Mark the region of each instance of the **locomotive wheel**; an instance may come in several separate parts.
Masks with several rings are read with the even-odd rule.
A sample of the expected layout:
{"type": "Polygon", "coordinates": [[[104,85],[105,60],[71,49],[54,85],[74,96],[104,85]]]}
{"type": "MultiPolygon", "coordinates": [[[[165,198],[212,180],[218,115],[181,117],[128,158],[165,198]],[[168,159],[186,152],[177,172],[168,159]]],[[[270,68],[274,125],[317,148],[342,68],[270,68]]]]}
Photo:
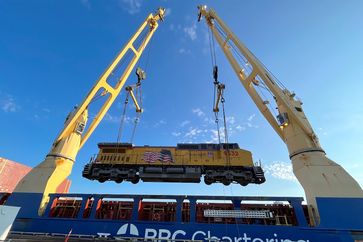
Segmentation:
{"type": "Polygon", "coordinates": [[[130,181],[134,184],[136,184],[140,181],[140,177],[136,176],[138,177],[135,177],[130,181]]]}
{"type": "Polygon", "coordinates": [[[105,178],[101,178],[98,180],[100,183],[103,183],[107,180],[105,178]]]}
{"type": "Polygon", "coordinates": [[[241,180],[238,180],[238,183],[242,186],[247,186],[249,182],[243,179],[239,179],[241,180]]]}
{"type": "Polygon", "coordinates": [[[205,184],[207,185],[211,185],[213,183],[213,179],[209,177],[205,176],[204,179],[205,184]]]}
{"type": "Polygon", "coordinates": [[[225,178],[223,178],[231,182],[233,181],[233,174],[230,172],[228,172],[225,176],[225,178]]]}
{"type": "Polygon", "coordinates": [[[222,182],[223,185],[228,186],[231,184],[231,181],[226,179],[223,179],[222,182]]]}
{"type": "Polygon", "coordinates": [[[122,183],[123,179],[116,179],[115,182],[119,184],[122,183]]]}

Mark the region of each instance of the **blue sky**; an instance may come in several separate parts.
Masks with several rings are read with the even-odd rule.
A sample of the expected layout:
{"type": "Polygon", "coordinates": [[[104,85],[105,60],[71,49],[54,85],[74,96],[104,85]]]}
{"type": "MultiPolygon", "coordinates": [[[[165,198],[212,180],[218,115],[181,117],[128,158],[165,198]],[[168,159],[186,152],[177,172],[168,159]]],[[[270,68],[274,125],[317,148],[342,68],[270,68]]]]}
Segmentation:
{"type": "MultiPolygon", "coordinates": [[[[135,138],[135,145],[174,145],[179,142],[200,142],[215,141],[212,107],[213,91],[207,30],[205,23],[196,23],[197,1],[149,1],[135,0],[101,1],[82,0],[78,1],[0,1],[0,156],[32,166],[44,159],[66,116],[73,106],[81,101],[95,81],[149,13],[161,5],[168,9],[168,14],[155,35],[148,51],[149,61],[146,70],[148,78],[143,85],[144,111],[135,138]]],[[[244,1],[230,0],[226,1],[204,1],[208,5],[214,8],[235,33],[271,71],[274,75],[303,100],[306,113],[329,157],[341,164],[363,185],[363,144],[362,139],[363,107],[362,103],[363,85],[363,28],[362,1],[244,1]]],[[[231,141],[252,152],[255,160],[261,160],[267,172],[267,182],[262,185],[250,185],[245,188],[238,185],[231,186],[195,184],[141,183],[137,185],[91,182],[80,177],[83,166],[97,150],[97,142],[116,142],[125,93],[118,98],[106,117],[80,152],[71,176],[73,192],[94,193],[183,194],[256,195],[303,196],[303,190],[293,177],[286,147],[263,118],[237,79],[222,53],[217,47],[217,62],[219,66],[220,81],[226,84],[226,109],[231,141]]],[[[122,141],[129,141],[133,122],[127,122],[122,141]]],[[[131,107],[127,112],[131,121],[135,115],[131,107]]],[[[146,67],[146,59],[142,58],[140,64],[142,68],[146,67]]],[[[127,83],[136,82],[133,74],[127,83]]]]}

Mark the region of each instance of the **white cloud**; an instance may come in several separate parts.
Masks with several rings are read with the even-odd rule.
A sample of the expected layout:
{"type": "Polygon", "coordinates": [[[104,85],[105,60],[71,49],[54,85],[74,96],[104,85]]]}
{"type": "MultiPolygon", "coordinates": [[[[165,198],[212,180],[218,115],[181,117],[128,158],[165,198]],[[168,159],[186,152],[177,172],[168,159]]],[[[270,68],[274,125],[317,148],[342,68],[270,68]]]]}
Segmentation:
{"type": "Polygon", "coordinates": [[[227,123],[232,125],[235,124],[236,121],[235,118],[236,117],[230,116],[226,118],[226,121],[227,123]]]}
{"type": "Polygon", "coordinates": [[[219,141],[218,134],[218,130],[210,130],[211,132],[211,137],[210,135],[211,140],[209,141],[206,142],[208,143],[218,143],[219,141]]]}
{"type": "Polygon", "coordinates": [[[297,180],[293,172],[291,163],[283,162],[275,161],[277,162],[272,162],[272,164],[266,165],[264,169],[266,174],[270,174],[273,177],[279,179],[291,181],[295,181],[296,182],[297,180]]]}
{"type": "Polygon", "coordinates": [[[189,120],[187,120],[183,121],[180,125],[182,127],[183,127],[191,123],[189,120]]]}
{"type": "Polygon", "coordinates": [[[322,128],[320,127],[319,126],[318,131],[319,135],[324,135],[324,136],[328,135],[328,132],[322,128]]]}
{"type": "Polygon", "coordinates": [[[197,116],[201,117],[205,116],[205,113],[199,108],[194,108],[196,109],[192,109],[192,112],[196,114],[197,116]]]}
{"type": "Polygon", "coordinates": [[[165,12],[164,17],[170,16],[172,12],[171,8],[166,8],[165,12]]]}
{"type": "MultiPolygon", "coordinates": [[[[121,116],[111,115],[110,113],[106,113],[103,119],[104,120],[108,122],[115,123],[119,123],[120,125],[121,121],[122,116],[121,118],[121,116]]],[[[125,123],[130,123],[131,119],[129,116],[126,116],[124,122],[125,123]]]]}
{"type": "Polygon", "coordinates": [[[251,115],[247,118],[248,122],[245,124],[250,128],[258,128],[259,126],[252,123],[254,122],[252,122],[256,115],[257,114],[253,114],[251,115]]]}
{"type": "MultiPolygon", "coordinates": [[[[194,108],[190,111],[200,118],[194,122],[199,122],[199,127],[193,127],[188,124],[192,123],[187,119],[178,125],[182,128],[173,134],[173,135],[181,133],[179,136],[183,138],[182,142],[196,142],[217,143],[219,142],[218,131],[216,128],[215,120],[207,115],[201,108],[194,108]]],[[[245,123],[240,123],[235,116],[232,115],[227,117],[226,118],[228,132],[227,133],[229,139],[238,133],[245,131],[249,126],[245,123]]],[[[219,119],[219,129],[220,138],[221,142],[225,142],[225,133],[223,119],[219,119]]],[[[258,127],[251,124],[249,125],[252,127],[258,127]]]]}
{"type": "Polygon", "coordinates": [[[15,103],[15,101],[13,97],[9,95],[5,95],[0,101],[0,105],[1,109],[5,112],[14,112],[18,111],[20,107],[15,103]]]}
{"type": "Polygon", "coordinates": [[[180,48],[178,51],[179,54],[190,54],[191,52],[191,50],[190,49],[180,48]]]}
{"type": "Polygon", "coordinates": [[[181,132],[172,132],[172,135],[176,137],[180,136],[181,134],[181,132]]]}
{"type": "Polygon", "coordinates": [[[257,114],[253,114],[248,117],[248,121],[251,122],[253,120],[256,115],[257,114]]]}
{"type": "Polygon", "coordinates": [[[205,124],[204,125],[204,126],[211,125],[217,123],[214,121],[216,120],[208,117],[205,117],[203,120],[205,124]]]}
{"type": "Polygon", "coordinates": [[[158,127],[162,125],[165,125],[167,122],[166,121],[162,119],[163,120],[160,120],[154,124],[154,127],[158,127]]]}
{"type": "Polygon", "coordinates": [[[117,123],[115,122],[120,122],[121,120],[121,118],[116,116],[114,116],[108,113],[106,113],[104,117],[104,120],[110,122],[117,123]]]}
{"type": "Polygon", "coordinates": [[[246,130],[246,127],[239,125],[238,125],[234,128],[238,131],[242,131],[246,130]]]}
{"type": "Polygon", "coordinates": [[[123,0],[120,3],[123,9],[127,11],[128,13],[132,15],[137,13],[140,12],[141,7],[142,3],[142,1],[140,0],[123,0]]]}
{"type": "Polygon", "coordinates": [[[184,135],[184,137],[189,138],[193,138],[197,136],[199,134],[203,132],[201,129],[195,128],[190,128],[188,132],[184,135]]]}
{"type": "Polygon", "coordinates": [[[225,140],[224,130],[225,129],[221,128],[219,130],[219,137],[218,134],[218,129],[213,129],[209,130],[210,135],[210,139],[205,142],[207,143],[219,143],[219,138],[220,136],[220,140],[222,143],[226,141],[225,140]]]}
{"type": "Polygon", "coordinates": [[[184,27],[184,29],[183,29],[186,35],[190,37],[189,38],[192,40],[195,40],[197,37],[196,30],[197,26],[196,23],[193,23],[193,25],[189,27],[184,27]]]}
{"type": "Polygon", "coordinates": [[[250,128],[257,128],[260,126],[256,125],[255,125],[251,123],[247,123],[247,126],[250,128]]]}

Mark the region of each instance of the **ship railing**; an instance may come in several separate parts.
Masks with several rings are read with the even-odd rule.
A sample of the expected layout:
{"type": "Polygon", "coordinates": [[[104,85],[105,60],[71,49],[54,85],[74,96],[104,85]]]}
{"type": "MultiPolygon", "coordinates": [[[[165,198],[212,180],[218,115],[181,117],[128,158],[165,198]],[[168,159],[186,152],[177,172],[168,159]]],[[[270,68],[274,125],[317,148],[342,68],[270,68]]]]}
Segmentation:
{"type": "MultiPolygon", "coordinates": [[[[109,236],[105,237],[97,235],[74,234],[70,233],[66,234],[62,233],[47,233],[31,232],[11,231],[10,236],[14,238],[11,239],[12,242],[17,237],[24,236],[23,238],[18,238],[21,239],[27,239],[25,237],[31,237],[31,239],[35,239],[35,238],[40,241],[44,239],[44,240],[48,240],[51,238],[55,239],[56,238],[72,238],[96,240],[98,241],[103,239],[107,240],[111,239],[115,239],[119,241],[132,241],[136,242],[138,241],[161,242],[202,242],[205,240],[197,240],[177,239],[155,238],[133,237],[109,236]]],[[[216,242],[220,240],[213,239],[206,240],[210,242],[216,242]]]]}
{"type": "Polygon", "coordinates": [[[41,237],[44,237],[48,239],[51,238],[63,238],[67,237],[71,238],[90,239],[95,239],[100,237],[97,235],[78,234],[74,234],[70,233],[66,234],[60,233],[49,233],[31,232],[12,231],[10,233],[11,236],[22,236],[37,237],[37,239],[41,240],[41,237]]]}

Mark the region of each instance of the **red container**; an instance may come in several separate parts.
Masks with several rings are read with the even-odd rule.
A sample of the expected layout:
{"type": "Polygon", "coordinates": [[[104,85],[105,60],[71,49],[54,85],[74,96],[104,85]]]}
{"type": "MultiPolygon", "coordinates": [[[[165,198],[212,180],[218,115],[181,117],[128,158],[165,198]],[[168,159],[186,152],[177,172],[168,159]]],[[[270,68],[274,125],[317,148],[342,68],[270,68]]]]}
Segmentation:
{"type": "MultiPolygon", "coordinates": [[[[17,162],[13,161],[3,158],[0,157],[0,192],[7,193],[12,193],[15,188],[17,184],[32,168],[17,162]]],[[[58,193],[68,193],[71,183],[71,181],[67,179],[58,187],[57,192],[58,193]]]]}

